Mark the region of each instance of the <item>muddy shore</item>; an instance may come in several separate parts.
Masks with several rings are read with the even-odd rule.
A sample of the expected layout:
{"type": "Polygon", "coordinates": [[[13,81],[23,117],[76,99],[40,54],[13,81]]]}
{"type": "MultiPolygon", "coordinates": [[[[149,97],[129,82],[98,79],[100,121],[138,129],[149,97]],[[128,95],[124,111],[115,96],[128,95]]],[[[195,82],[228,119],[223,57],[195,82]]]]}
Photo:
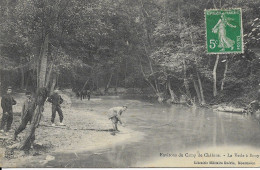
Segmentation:
{"type": "Polygon", "coordinates": [[[27,131],[29,126],[20,134],[15,142],[12,141],[12,136],[15,128],[18,127],[20,118],[20,113],[24,99],[23,94],[16,94],[15,98],[18,104],[14,106],[14,121],[11,130],[8,135],[1,134],[0,153],[0,167],[28,167],[28,165],[37,163],[38,167],[43,167],[49,161],[55,159],[50,153],[74,153],[76,154],[80,152],[91,151],[102,149],[110,148],[121,143],[125,143],[134,142],[138,140],[141,140],[144,135],[140,132],[134,131],[126,127],[119,126],[120,132],[116,134],[112,133],[112,125],[110,119],[109,121],[103,110],[97,107],[85,109],[73,107],[71,105],[72,103],[79,102],[90,102],[86,100],[81,101],[62,93],[62,97],[66,100],[62,106],[62,108],[64,115],[64,122],[67,126],[59,126],[59,118],[58,114],[56,115],[55,122],[57,126],[53,127],[51,125],[51,105],[48,103],[45,104],[43,115],[40,125],[36,130],[36,139],[33,147],[27,155],[24,152],[17,149],[11,150],[6,148],[17,145],[21,142],[27,131]]]}

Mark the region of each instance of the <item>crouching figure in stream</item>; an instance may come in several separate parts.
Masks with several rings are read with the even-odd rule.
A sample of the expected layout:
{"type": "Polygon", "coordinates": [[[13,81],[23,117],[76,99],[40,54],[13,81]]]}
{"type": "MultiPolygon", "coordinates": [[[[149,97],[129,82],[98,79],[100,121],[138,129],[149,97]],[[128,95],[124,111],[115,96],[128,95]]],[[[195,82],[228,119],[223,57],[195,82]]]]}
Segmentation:
{"type": "Polygon", "coordinates": [[[122,126],[123,124],[121,120],[121,116],[124,111],[126,111],[127,107],[128,106],[123,106],[121,107],[114,107],[109,109],[107,114],[108,118],[108,119],[112,121],[113,129],[115,131],[119,132],[118,128],[117,127],[118,121],[122,126]]]}

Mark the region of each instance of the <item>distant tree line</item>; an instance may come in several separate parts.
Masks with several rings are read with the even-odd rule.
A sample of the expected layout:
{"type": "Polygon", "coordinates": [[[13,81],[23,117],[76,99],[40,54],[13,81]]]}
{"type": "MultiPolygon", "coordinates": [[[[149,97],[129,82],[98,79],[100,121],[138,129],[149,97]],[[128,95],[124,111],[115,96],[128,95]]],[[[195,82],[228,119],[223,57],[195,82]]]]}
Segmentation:
{"type": "Polygon", "coordinates": [[[96,90],[102,87],[106,91],[110,88],[115,88],[119,87],[149,89],[151,94],[157,97],[160,102],[168,99],[172,102],[178,102],[183,95],[189,99],[193,99],[200,104],[210,103],[212,99],[216,101],[230,101],[250,92],[259,83],[260,71],[259,55],[260,27],[260,1],[256,0],[249,1],[243,0],[174,0],[67,0],[29,0],[25,1],[11,0],[1,0],[0,5],[0,34],[1,38],[0,47],[0,76],[2,89],[11,84],[18,89],[36,89],[40,87],[47,87],[51,92],[55,87],[79,89],[85,87],[92,90],[96,90]],[[204,10],[212,8],[242,8],[245,50],[245,54],[229,55],[206,55],[205,50],[205,31],[204,10]]]}

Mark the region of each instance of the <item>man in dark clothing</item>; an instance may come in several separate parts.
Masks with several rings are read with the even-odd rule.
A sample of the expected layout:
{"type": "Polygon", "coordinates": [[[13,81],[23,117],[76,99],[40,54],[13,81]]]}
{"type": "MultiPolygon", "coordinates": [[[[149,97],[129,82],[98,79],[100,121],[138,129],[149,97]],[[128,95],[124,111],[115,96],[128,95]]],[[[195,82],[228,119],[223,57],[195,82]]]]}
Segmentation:
{"type": "Polygon", "coordinates": [[[53,94],[49,97],[47,101],[51,103],[52,103],[52,116],[51,123],[52,121],[52,126],[55,126],[54,121],[56,115],[56,111],[58,112],[60,119],[60,125],[63,126],[65,125],[62,123],[63,119],[63,115],[60,105],[61,103],[62,105],[63,101],[62,97],[58,94],[58,90],[56,89],[53,94]]]}
{"type": "Polygon", "coordinates": [[[11,129],[11,125],[13,121],[13,112],[12,105],[15,105],[16,103],[16,102],[11,95],[12,91],[11,87],[8,87],[7,93],[6,95],[2,97],[1,103],[2,111],[3,109],[3,114],[1,123],[1,127],[0,128],[2,132],[7,132],[11,129]],[[6,125],[6,129],[5,127],[6,125]]]}
{"type": "Polygon", "coordinates": [[[86,98],[87,94],[87,91],[86,90],[82,90],[80,93],[81,100],[86,98]]]}
{"type": "Polygon", "coordinates": [[[28,116],[29,119],[28,120],[31,124],[32,116],[33,118],[33,113],[36,108],[36,102],[34,98],[32,96],[31,92],[27,91],[26,94],[27,99],[25,101],[22,108],[21,117],[21,122],[28,116]]]}
{"type": "Polygon", "coordinates": [[[26,127],[26,126],[28,123],[28,122],[32,123],[31,122],[33,115],[34,111],[36,108],[36,103],[35,99],[31,96],[31,92],[26,92],[26,96],[27,98],[24,103],[22,108],[21,117],[21,122],[19,126],[15,131],[13,140],[16,140],[18,134],[22,132],[26,127]]]}

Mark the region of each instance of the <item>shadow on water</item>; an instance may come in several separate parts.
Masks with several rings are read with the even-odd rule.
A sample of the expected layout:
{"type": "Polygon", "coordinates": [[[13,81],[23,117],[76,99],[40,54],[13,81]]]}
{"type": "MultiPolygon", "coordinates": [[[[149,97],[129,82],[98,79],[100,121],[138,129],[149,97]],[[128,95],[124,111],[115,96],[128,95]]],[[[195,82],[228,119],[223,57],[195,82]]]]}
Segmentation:
{"type": "MultiPolygon", "coordinates": [[[[198,108],[190,108],[179,105],[164,105],[154,104],[149,102],[132,99],[122,99],[103,99],[85,103],[74,103],[73,107],[78,109],[91,108],[105,111],[109,108],[115,106],[119,106],[127,103],[128,109],[122,118],[126,121],[127,126],[131,129],[142,132],[146,135],[142,140],[130,143],[116,145],[106,150],[101,150],[94,152],[85,152],[77,153],[76,157],[74,153],[69,154],[59,153],[54,154],[55,160],[49,162],[44,167],[131,167],[135,167],[143,161],[151,160],[156,157],[161,153],[174,153],[191,149],[195,149],[203,147],[222,146],[245,145],[260,148],[260,129],[258,123],[252,119],[244,117],[238,114],[215,112],[210,109],[198,108]]],[[[97,129],[88,129],[90,130],[97,131],[97,129]]]]}
{"type": "Polygon", "coordinates": [[[99,129],[85,128],[72,128],[64,126],[54,126],[54,127],[50,125],[39,125],[42,126],[49,127],[58,128],[70,130],[80,130],[89,131],[104,132],[114,132],[114,130],[112,129],[99,129]]]}
{"type": "Polygon", "coordinates": [[[109,132],[113,132],[115,130],[111,129],[78,129],[81,130],[94,131],[98,131],[96,132],[100,131],[109,132]]]}

